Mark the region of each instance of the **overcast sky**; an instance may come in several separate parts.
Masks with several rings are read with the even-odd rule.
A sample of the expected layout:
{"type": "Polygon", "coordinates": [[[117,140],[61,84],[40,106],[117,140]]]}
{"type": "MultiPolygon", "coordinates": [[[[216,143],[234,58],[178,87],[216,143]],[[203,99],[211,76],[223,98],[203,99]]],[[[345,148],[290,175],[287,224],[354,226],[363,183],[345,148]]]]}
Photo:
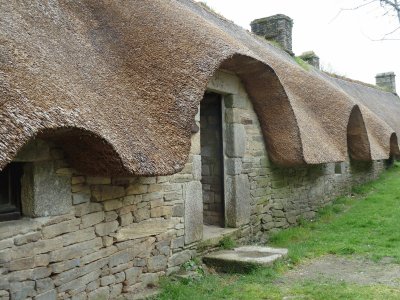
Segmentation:
{"type": "Polygon", "coordinates": [[[293,50],[297,56],[305,51],[313,50],[319,56],[324,69],[348,77],[370,83],[375,83],[375,75],[378,73],[392,71],[396,73],[397,92],[400,92],[400,29],[388,38],[397,38],[398,40],[374,41],[381,38],[386,34],[400,26],[394,17],[382,16],[383,12],[377,3],[355,10],[346,10],[337,15],[342,8],[353,8],[362,3],[366,0],[304,0],[300,1],[292,0],[202,0],[219,13],[246,29],[250,29],[249,25],[252,20],[280,13],[289,16],[294,20],[293,33],[293,50]]]}

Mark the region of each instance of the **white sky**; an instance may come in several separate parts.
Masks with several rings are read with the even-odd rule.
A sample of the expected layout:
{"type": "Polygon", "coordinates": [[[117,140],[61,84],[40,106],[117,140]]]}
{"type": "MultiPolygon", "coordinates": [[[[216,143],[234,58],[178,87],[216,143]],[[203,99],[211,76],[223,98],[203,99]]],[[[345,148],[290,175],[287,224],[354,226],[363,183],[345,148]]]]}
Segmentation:
{"type": "Polygon", "coordinates": [[[399,40],[373,41],[379,39],[399,26],[397,19],[389,16],[382,16],[384,12],[377,4],[372,4],[356,10],[346,10],[337,15],[341,8],[353,8],[367,1],[365,0],[277,0],[202,0],[217,12],[246,29],[250,29],[250,22],[255,19],[269,16],[280,13],[289,16],[294,20],[293,33],[293,50],[297,56],[305,51],[313,50],[320,58],[321,64],[326,70],[355,79],[374,84],[376,74],[379,73],[392,71],[396,73],[397,92],[400,93],[400,29],[391,36],[399,40]]]}

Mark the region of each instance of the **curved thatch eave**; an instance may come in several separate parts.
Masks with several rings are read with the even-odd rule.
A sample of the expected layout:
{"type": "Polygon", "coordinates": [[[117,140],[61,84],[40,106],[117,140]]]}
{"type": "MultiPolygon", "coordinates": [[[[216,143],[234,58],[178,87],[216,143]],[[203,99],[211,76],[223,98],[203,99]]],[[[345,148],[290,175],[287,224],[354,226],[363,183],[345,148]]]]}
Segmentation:
{"type": "Polygon", "coordinates": [[[173,174],[182,169],[188,157],[193,120],[209,79],[219,66],[235,71],[244,83],[258,115],[268,151],[273,161],[281,165],[313,164],[345,160],[347,156],[347,128],[355,104],[360,107],[370,145],[371,159],[384,158],[390,154],[390,136],[400,128],[395,114],[400,110],[398,98],[374,89],[341,84],[314,70],[302,70],[289,55],[231,23],[205,10],[193,2],[185,0],[121,1],[90,0],[45,2],[37,0],[30,1],[0,0],[0,112],[1,116],[0,141],[0,168],[9,162],[27,141],[46,132],[47,139],[55,139],[63,146],[77,142],[86,147],[88,151],[79,152],[77,146],[67,149],[74,167],[88,173],[103,175],[116,175],[131,174],[148,176],[173,174]],[[388,108],[379,113],[380,108],[369,103],[374,98],[382,98],[388,108]],[[94,161],[103,158],[109,162],[94,161]]]}
{"type": "Polygon", "coordinates": [[[367,161],[371,161],[371,150],[368,135],[364,121],[359,106],[356,105],[352,110],[349,119],[347,130],[347,139],[349,155],[353,160],[367,161]]]}
{"type": "Polygon", "coordinates": [[[97,135],[84,129],[75,127],[69,128],[60,128],[58,127],[54,129],[47,129],[43,130],[37,134],[37,137],[46,140],[54,142],[56,145],[60,145],[65,153],[67,160],[74,166],[79,166],[79,168],[89,174],[103,174],[124,175],[130,173],[126,169],[121,157],[109,142],[97,135]]]}
{"type": "Polygon", "coordinates": [[[396,147],[392,145],[394,142],[392,136],[400,132],[400,123],[398,117],[400,114],[400,100],[397,95],[389,92],[382,91],[377,88],[373,88],[356,82],[352,82],[338,78],[328,77],[328,80],[332,82],[340,88],[359,106],[365,125],[367,129],[370,142],[371,152],[371,159],[373,160],[388,159],[396,147]]]}
{"type": "Polygon", "coordinates": [[[393,155],[399,156],[400,155],[400,151],[399,146],[397,135],[396,133],[392,133],[392,134],[390,138],[390,154],[393,155]]]}
{"type": "Polygon", "coordinates": [[[295,115],[288,97],[279,79],[273,69],[260,61],[245,55],[236,54],[223,61],[220,67],[233,72],[241,79],[252,102],[256,113],[261,121],[261,126],[264,136],[269,157],[272,161],[282,165],[291,166],[300,164],[304,164],[302,148],[299,129],[295,115]]]}

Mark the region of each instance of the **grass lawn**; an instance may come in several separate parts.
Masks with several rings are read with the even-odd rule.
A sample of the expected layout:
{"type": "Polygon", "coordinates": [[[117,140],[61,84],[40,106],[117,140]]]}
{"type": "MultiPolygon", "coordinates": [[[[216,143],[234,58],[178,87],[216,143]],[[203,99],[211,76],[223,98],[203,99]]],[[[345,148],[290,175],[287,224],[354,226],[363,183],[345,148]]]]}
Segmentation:
{"type": "Polygon", "coordinates": [[[300,297],[286,299],[400,299],[400,288],[380,284],[366,285],[351,284],[346,282],[319,280],[309,281],[305,280],[281,284],[280,280],[287,271],[304,261],[328,254],[350,257],[364,257],[378,262],[383,258],[389,258],[395,263],[400,263],[400,165],[396,164],[393,168],[383,174],[379,180],[359,187],[354,190],[353,196],[340,198],[331,205],[321,210],[315,221],[302,222],[301,226],[284,230],[271,237],[270,245],[281,247],[289,248],[289,255],[287,259],[278,263],[274,267],[258,269],[248,274],[224,274],[206,275],[199,280],[193,281],[174,281],[167,279],[162,282],[162,292],[156,299],[282,299],[286,297],[300,297]]]}

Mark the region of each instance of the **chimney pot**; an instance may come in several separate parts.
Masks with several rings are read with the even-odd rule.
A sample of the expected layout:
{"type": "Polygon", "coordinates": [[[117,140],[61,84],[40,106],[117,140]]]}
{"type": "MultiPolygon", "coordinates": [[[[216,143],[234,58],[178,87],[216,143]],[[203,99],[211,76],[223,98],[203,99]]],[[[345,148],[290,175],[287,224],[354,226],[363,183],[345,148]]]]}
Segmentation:
{"type": "Polygon", "coordinates": [[[292,51],[292,34],[293,20],[287,16],[282,14],[278,14],[268,17],[254,20],[250,23],[252,32],[260,36],[264,37],[268,40],[272,40],[280,44],[286,52],[293,56],[294,54],[292,51]]]}
{"type": "Polygon", "coordinates": [[[320,60],[318,56],[312,51],[308,51],[303,53],[299,56],[302,60],[303,60],[309,64],[313,66],[317,69],[320,69],[320,60]]]}
{"type": "Polygon", "coordinates": [[[376,85],[386,90],[386,91],[396,93],[396,89],[395,76],[396,76],[394,72],[387,72],[385,73],[380,73],[376,75],[376,85]]]}

